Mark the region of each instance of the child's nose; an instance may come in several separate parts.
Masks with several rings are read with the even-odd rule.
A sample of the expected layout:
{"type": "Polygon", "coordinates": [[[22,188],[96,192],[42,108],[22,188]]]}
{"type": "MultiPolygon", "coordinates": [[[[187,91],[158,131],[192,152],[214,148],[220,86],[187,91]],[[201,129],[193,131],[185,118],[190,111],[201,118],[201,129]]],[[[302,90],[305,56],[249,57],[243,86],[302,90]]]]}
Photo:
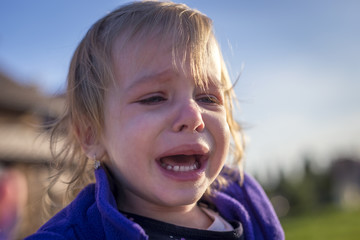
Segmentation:
{"type": "Polygon", "coordinates": [[[186,131],[193,132],[200,132],[204,129],[205,125],[204,120],[203,122],[202,112],[200,108],[197,103],[193,100],[190,100],[190,101],[183,102],[185,103],[179,105],[179,106],[175,121],[173,125],[173,130],[176,132],[186,131]]]}

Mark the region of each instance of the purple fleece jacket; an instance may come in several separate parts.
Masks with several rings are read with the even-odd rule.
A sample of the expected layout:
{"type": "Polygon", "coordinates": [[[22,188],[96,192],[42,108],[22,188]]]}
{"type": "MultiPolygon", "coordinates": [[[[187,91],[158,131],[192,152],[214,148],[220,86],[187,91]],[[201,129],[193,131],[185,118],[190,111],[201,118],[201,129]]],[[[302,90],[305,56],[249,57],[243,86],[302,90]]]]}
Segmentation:
{"type": "MultiPolygon", "coordinates": [[[[67,239],[82,239],[86,240],[93,239],[148,239],[148,237],[142,228],[137,224],[129,220],[118,211],[115,200],[110,188],[105,171],[101,167],[95,171],[96,180],[96,184],[92,184],[83,189],[72,203],[58,213],[38,230],[36,233],[26,238],[27,240],[44,239],[62,240],[67,239]]],[[[268,240],[273,239],[280,240],[284,239],[284,233],[277,217],[267,197],[261,187],[254,179],[245,174],[244,184],[240,187],[237,181],[233,181],[225,190],[216,193],[212,200],[220,214],[227,220],[236,220],[242,222],[245,238],[247,240],[268,240]]]]}

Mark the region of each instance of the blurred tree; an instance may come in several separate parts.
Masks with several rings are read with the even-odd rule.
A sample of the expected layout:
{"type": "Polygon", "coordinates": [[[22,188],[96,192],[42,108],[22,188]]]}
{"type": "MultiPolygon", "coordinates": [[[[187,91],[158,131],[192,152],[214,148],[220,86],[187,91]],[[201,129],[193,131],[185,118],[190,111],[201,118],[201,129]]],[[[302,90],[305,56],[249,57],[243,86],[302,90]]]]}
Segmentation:
{"type": "Polygon", "coordinates": [[[303,177],[299,180],[290,179],[285,177],[285,175],[281,170],[278,184],[275,188],[266,190],[270,198],[277,196],[281,196],[287,199],[290,208],[287,215],[294,215],[303,214],[311,212],[316,211],[327,205],[331,203],[333,199],[332,200],[331,194],[332,190],[331,185],[332,187],[329,171],[326,171],[322,173],[314,173],[311,163],[314,162],[309,157],[305,157],[303,163],[303,177]]]}

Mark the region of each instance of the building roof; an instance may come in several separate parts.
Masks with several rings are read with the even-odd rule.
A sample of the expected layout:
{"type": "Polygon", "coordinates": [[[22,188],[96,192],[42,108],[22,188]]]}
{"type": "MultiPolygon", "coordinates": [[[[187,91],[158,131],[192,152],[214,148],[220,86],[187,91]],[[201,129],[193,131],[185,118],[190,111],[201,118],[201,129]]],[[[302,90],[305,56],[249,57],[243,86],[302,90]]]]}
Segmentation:
{"type": "Polygon", "coordinates": [[[48,135],[41,126],[46,119],[52,119],[59,115],[63,110],[64,104],[64,98],[61,96],[48,96],[41,93],[35,86],[26,86],[18,83],[5,74],[0,71],[0,162],[26,162],[30,163],[45,162],[52,158],[49,149],[48,135]]]}

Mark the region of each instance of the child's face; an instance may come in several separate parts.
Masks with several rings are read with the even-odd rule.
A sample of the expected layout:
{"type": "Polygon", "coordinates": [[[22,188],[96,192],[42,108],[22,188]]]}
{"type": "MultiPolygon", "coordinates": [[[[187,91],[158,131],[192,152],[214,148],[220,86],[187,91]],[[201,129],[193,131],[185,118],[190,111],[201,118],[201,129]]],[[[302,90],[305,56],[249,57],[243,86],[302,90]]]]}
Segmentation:
{"type": "Polygon", "coordinates": [[[212,80],[206,91],[196,86],[188,70],[182,71],[173,68],[171,51],[169,46],[158,47],[157,41],[136,41],[119,50],[121,39],[114,44],[113,57],[116,81],[117,87],[110,86],[105,98],[104,115],[105,128],[101,142],[109,158],[107,163],[122,185],[125,195],[124,201],[121,206],[125,210],[138,212],[148,207],[176,207],[195,204],[217,176],[222,168],[228,152],[230,135],[223,104],[224,98],[220,82],[221,70],[219,56],[215,54],[209,67],[212,80]]]}

